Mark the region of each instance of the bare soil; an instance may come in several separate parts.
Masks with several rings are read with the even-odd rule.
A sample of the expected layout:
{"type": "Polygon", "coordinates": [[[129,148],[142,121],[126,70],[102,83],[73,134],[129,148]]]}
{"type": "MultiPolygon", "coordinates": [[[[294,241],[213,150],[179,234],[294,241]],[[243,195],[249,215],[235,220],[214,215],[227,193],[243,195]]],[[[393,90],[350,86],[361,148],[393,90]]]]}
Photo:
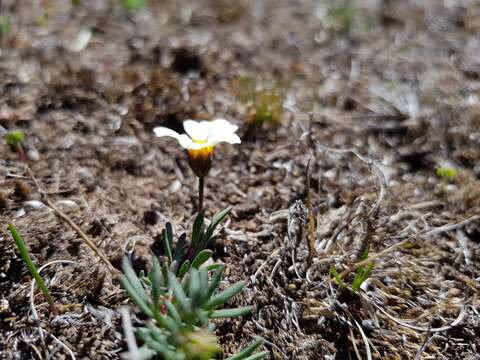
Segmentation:
{"type": "Polygon", "coordinates": [[[232,305],[254,304],[257,310],[245,319],[219,322],[217,332],[225,355],[232,354],[256,335],[264,337],[271,359],[480,359],[480,39],[480,4],[475,1],[401,0],[353,1],[352,11],[333,1],[218,0],[148,1],[148,8],[128,13],[117,1],[82,0],[80,6],[66,0],[23,1],[2,1],[2,14],[10,16],[11,30],[2,36],[0,58],[0,124],[5,130],[20,129],[26,134],[28,163],[39,186],[34,182],[25,162],[2,141],[0,155],[0,359],[69,359],[72,351],[78,359],[116,359],[126,350],[118,308],[130,303],[116,276],[41,196],[40,188],[46,192],[48,200],[75,222],[118,269],[125,252],[132,252],[137,270],[148,269],[152,254],[160,255],[158,236],[168,220],[177,233],[190,230],[197,200],[196,182],[183,151],[174,140],[155,138],[152,127],[163,125],[182,132],[182,119],[223,117],[240,126],[241,146],[220,145],[216,150],[214,165],[205,185],[207,217],[230,205],[233,211],[214,247],[216,260],[227,263],[227,282],[249,280],[244,292],[232,301],[232,305]],[[286,92],[280,123],[251,128],[237,82],[246,76],[263,83],[280,83],[286,92]],[[49,317],[47,304],[38,289],[30,303],[30,276],[5,228],[12,222],[23,235],[36,265],[47,265],[42,273],[63,313],[49,317]],[[340,287],[331,279],[330,268],[345,273],[345,283],[352,284],[355,264],[367,247],[374,258],[374,271],[357,294],[340,287]],[[316,228],[309,232],[306,221],[308,175],[316,228]],[[456,168],[457,175],[444,180],[435,173],[440,168],[456,168]],[[307,237],[313,236],[316,254],[308,257],[307,237]]]}

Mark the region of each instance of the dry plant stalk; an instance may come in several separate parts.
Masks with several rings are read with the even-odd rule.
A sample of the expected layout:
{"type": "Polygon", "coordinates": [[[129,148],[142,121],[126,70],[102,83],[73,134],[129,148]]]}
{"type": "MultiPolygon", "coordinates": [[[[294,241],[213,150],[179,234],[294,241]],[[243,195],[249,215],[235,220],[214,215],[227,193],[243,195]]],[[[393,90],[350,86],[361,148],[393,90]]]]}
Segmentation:
{"type": "Polygon", "coordinates": [[[307,260],[308,264],[311,264],[312,260],[316,253],[315,248],[315,222],[313,212],[313,208],[311,196],[310,185],[309,171],[310,165],[310,159],[309,159],[306,167],[306,171],[305,175],[306,177],[305,182],[307,198],[307,236],[308,256],[307,260]]]}

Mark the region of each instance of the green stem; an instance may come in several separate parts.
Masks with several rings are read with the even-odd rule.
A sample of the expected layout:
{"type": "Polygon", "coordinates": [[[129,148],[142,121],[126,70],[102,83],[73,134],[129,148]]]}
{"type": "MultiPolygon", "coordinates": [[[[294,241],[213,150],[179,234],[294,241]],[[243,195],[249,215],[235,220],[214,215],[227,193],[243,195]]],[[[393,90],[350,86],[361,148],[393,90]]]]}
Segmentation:
{"type": "Polygon", "coordinates": [[[58,312],[48,289],[42,279],[30,257],[28,251],[22,238],[13,225],[9,223],[8,228],[15,242],[20,253],[21,258],[25,262],[28,269],[38,285],[42,292],[45,298],[49,304],[51,313],[57,316],[58,312]]]}
{"type": "Polygon", "coordinates": [[[199,177],[199,189],[198,208],[198,213],[200,213],[203,211],[203,207],[204,189],[204,177],[199,177]]]}

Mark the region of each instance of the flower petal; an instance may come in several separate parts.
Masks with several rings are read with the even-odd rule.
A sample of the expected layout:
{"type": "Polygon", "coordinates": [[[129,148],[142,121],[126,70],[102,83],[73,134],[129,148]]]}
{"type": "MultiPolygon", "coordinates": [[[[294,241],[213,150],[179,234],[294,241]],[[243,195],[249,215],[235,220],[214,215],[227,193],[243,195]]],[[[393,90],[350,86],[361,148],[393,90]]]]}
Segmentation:
{"type": "Polygon", "coordinates": [[[238,126],[232,124],[228,121],[224,119],[218,118],[220,119],[216,119],[210,122],[211,125],[210,126],[212,130],[220,129],[223,131],[227,131],[234,132],[238,130],[238,126]]]}
{"type": "Polygon", "coordinates": [[[165,127],[155,127],[153,130],[156,136],[159,137],[165,137],[165,136],[174,138],[178,140],[180,135],[180,134],[169,128],[165,127]]]}
{"type": "Polygon", "coordinates": [[[201,145],[200,148],[205,146],[204,144],[200,144],[193,141],[188,135],[184,134],[180,135],[179,134],[178,140],[181,146],[186,149],[198,149],[198,145],[201,145]]]}
{"type": "Polygon", "coordinates": [[[208,142],[209,146],[214,146],[222,142],[226,142],[232,144],[238,144],[242,143],[240,137],[236,134],[232,132],[228,133],[219,134],[221,135],[218,137],[209,137],[208,142]]]}
{"type": "Polygon", "coordinates": [[[187,119],[182,123],[186,133],[190,136],[192,140],[201,142],[206,141],[209,135],[210,129],[210,121],[198,121],[187,119]]]}

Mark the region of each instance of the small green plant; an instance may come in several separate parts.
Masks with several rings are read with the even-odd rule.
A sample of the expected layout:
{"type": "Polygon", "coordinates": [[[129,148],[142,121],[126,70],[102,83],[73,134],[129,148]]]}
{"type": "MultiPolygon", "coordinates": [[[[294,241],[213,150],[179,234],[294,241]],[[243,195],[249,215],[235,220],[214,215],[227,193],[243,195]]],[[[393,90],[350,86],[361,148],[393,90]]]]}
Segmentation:
{"type": "Polygon", "coordinates": [[[144,0],[121,0],[122,6],[128,11],[136,11],[142,9],[146,6],[146,1],[144,0]]]}
{"type": "Polygon", "coordinates": [[[334,24],[340,31],[345,32],[349,32],[352,27],[354,22],[355,10],[354,6],[349,2],[343,2],[345,3],[340,3],[329,9],[327,14],[334,24]]]}
{"type": "Polygon", "coordinates": [[[11,146],[17,146],[22,144],[25,139],[25,136],[23,132],[19,131],[8,131],[4,136],[6,143],[11,146]]]}
{"type": "Polygon", "coordinates": [[[10,32],[12,28],[12,22],[9,15],[0,15],[0,36],[6,36],[11,33],[10,32]]]}
{"type": "Polygon", "coordinates": [[[0,15],[0,36],[5,36],[9,34],[11,30],[11,19],[9,15],[0,15]]]}
{"type": "Polygon", "coordinates": [[[277,82],[269,85],[263,84],[258,84],[256,80],[250,77],[242,77],[238,79],[239,88],[238,93],[239,99],[246,108],[247,116],[247,123],[256,127],[262,126],[263,124],[276,125],[280,120],[283,110],[283,104],[285,100],[285,91],[277,82]]]}
{"type": "MultiPolygon", "coordinates": [[[[373,270],[374,264],[370,263],[366,266],[362,266],[358,267],[356,271],[355,276],[352,282],[351,289],[353,292],[357,292],[360,288],[363,282],[368,279],[372,270],[373,270]]],[[[332,275],[339,286],[343,288],[348,288],[347,284],[343,280],[341,276],[338,272],[334,266],[330,270],[331,275],[332,275]]],[[[369,250],[368,246],[363,253],[361,259],[362,262],[368,258],[369,250]]]]}
{"type": "Polygon", "coordinates": [[[42,279],[36,267],[32,261],[30,257],[29,253],[21,236],[13,225],[9,223],[8,228],[14,240],[19,251],[20,255],[22,259],[25,263],[29,271],[34,278],[38,286],[41,290],[43,294],[49,305],[51,313],[55,315],[58,313],[56,307],[48,289],[42,279]]]}
{"type": "Polygon", "coordinates": [[[23,160],[27,160],[27,156],[26,156],[23,148],[23,144],[25,140],[25,136],[23,132],[14,130],[16,131],[10,131],[5,134],[4,137],[5,142],[11,147],[12,151],[17,153],[23,160]]]}
{"type": "Polygon", "coordinates": [[[167,223],[161,234],[161,239],[165,254],[165,259],[170,271],[181,279],[188,271],[194,268],[197,269],[208,260],[212,257],[212,251],[206,248],[218,238],[214,231],[220,223],[228,216],[231,208],[226,208],[213,216],[212,221],[205,230],[204,214],[200,212],[196,217],[193,226],[191,242],[187,245],[187,237],[186,232],[180,235],[174,246],[172,225],[167,223]]]}
{"type": "MultiPolygon", "coordinates": [[[[168,360],[204,360],[213,359],[220,350],[216,337],[213,333],[214,325],[210,320],[220,318],[229,318],[247,315],[252,311],[252,307],[244,307],[218,310],[217,307],[225,303],[241,291],[244,286],[244,282],[239,282],[220,292],[219,287],[225,269],[223,264],[215,264],[208,267],[192,268],[181,279],[171,270],[166,262],[160,264],[158,259],[154,258],[152,264],[152,271],[145,277],[138,278],[128,260],[124,258],[122,283],[124,287],[143,313],[150,319],[145,326],[137,329],[136,334],[143,344],[139,350],[145,360],[157,354],[168,360]],[[209,272],[212,272],[209,280],[209,272]]],[[[230,360],[253,359],[260,359],[266,356],[267,352],[251,355],[263,342],[258,340],[238,354],[230,358],[230,360]]]]}
{"type": "Polygon", "coordinates": [[[436,169],[436,173],[438,177],[442,179],[445,182],[450,182],[454,181],[458,174],[458,172],[455,168],[447,167],[440,167],[436,169]]]}

